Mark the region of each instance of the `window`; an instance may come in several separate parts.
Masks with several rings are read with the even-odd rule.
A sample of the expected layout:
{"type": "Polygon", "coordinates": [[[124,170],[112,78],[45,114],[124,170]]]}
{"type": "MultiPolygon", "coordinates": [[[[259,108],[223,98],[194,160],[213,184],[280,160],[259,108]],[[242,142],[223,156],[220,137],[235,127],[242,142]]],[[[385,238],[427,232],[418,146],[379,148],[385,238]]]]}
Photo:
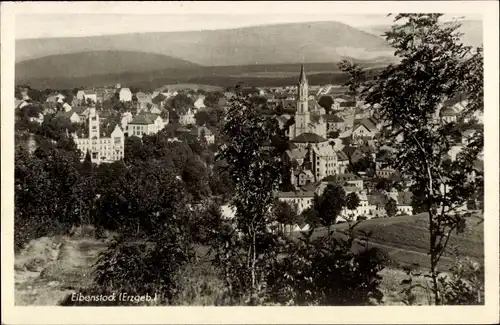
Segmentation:
{"type": "Polygon", "coordinates": [[[121,142],[121,137],[114,137],[114,141],[115,145],[118,144],[122,143],[121,142]]]}

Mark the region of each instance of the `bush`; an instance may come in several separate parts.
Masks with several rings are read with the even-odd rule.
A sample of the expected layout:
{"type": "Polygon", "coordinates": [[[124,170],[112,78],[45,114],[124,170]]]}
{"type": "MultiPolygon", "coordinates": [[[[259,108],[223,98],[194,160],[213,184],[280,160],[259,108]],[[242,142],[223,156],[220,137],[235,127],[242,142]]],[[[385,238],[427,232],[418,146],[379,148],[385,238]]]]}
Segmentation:
{"type": "Polygon", "coordinates": [[[311,242],[308,238],[303,238],[297,243],[289,243],[286,255],[277,265],[271,275],[268,284],[271,289],[271,301],[284,305],[373,305],[382,301],[383,295],[379,287],[381,280],[379,273],[386,265],[388,258],[384,252],[376,248],[369,248],[365,246],[355,252],[352,251],[353,239],[341,240],[327,236],[311,242]]]}

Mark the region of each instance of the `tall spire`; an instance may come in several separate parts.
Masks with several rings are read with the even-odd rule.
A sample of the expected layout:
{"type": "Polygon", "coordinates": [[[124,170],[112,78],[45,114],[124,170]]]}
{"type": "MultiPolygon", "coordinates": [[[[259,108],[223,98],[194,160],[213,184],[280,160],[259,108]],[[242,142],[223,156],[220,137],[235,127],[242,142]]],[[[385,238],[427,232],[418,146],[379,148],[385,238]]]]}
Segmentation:
{"type": "Polygon", "coordinates": [[[299,79],[299,83],[304,84],[302,83],[307,83],[307,78],[304,70],[304,66],[302,63],[301,68],[301,70],[299,79]]]}

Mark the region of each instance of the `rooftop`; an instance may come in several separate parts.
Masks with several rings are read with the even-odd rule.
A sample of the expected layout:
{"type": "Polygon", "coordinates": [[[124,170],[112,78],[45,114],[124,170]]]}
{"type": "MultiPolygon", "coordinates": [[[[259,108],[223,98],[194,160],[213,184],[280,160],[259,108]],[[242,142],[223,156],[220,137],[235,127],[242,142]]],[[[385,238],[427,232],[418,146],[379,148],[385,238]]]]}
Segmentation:
{"type": "Polygon", "coordinates": [[[291,140],[291,142],[298,143],[317,143],[326,142],[327,140],[320,136],[314,133],[304,133],[300,135],[291,140]]]}

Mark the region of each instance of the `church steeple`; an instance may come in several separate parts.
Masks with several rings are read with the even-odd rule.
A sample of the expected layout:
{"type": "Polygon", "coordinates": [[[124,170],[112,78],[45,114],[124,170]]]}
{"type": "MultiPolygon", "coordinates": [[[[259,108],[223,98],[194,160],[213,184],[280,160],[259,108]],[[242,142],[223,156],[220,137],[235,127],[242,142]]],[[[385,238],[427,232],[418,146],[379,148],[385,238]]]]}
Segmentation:
{"type": "Polygon", "coordinates": [[[303,63],[301,66],[301,70],[299,80],[299,84],[306,84],[308,83],[304,68],[304,67],[303,63]]]}
{"type": "MultiPolygon", "coordinates": [[[[308,99],[308,83],[306,75],[304,69],[304,65],[302,65],[299,79],[298,90],[298,101],[299,101],[307,103],[308,99]]],[[[308,111],[306,106],[304,111],[308,111]]]]}

